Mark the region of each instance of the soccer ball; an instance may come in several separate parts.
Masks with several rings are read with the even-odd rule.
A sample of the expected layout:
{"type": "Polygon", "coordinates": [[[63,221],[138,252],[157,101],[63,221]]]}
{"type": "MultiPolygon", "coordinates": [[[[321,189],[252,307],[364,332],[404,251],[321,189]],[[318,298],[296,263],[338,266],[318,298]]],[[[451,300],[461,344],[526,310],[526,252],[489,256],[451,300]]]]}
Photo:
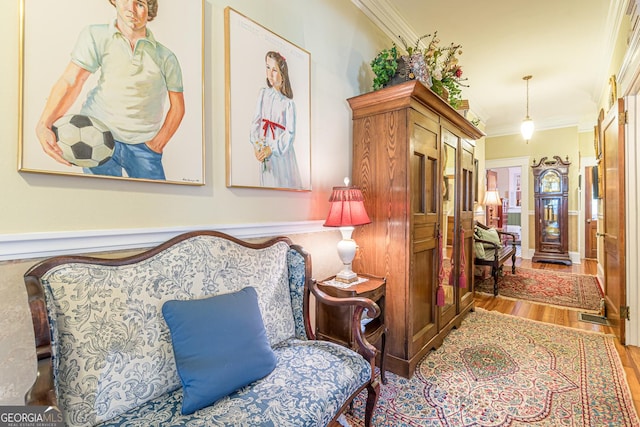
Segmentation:
{"type": "Polygon", "coordinates": [[[103,123],[96,119],[85,115],[73,114],[61,117],[53,124],[52,128],[64,159],[77,166],[90,168],[101,165],[108,161],[113,154],[115,145],[112,133],[103,123]]]}

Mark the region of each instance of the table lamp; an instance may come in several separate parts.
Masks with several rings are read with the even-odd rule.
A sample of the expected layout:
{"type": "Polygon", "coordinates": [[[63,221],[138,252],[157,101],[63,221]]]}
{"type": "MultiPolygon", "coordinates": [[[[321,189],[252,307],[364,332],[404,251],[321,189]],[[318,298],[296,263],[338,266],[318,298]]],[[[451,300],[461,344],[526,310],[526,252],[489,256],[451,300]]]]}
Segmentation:
{"type": "Polygon", "coordinates": [[[501,205],[501,201],[498,190],[494,189],[485,193],[484,204],[488,208],[489,212],[488,225],[493,226],[494,215],[493,217],[494,206],[498,206],[501,205]]]}
{"type": "Polygon", "coordinates": [[[349,179],[345,178],[345,187],[334,187],[331,195],[329,199],[330,205],[329,212],[326,220],[323,225],[327,227],[339,227],[343,239],[338,243],[337,248],[339,256],[344,266],[342,270],[336,275],[335,280],[345,283],[351,283],[358,280],[357,274],[352,271],[352,262],[357,249],[356,242],[350,237],[353,231],[355,226],[371,223],[364,206],[364,198],[362,193],[358,187],[349,186],[349,179]]]}

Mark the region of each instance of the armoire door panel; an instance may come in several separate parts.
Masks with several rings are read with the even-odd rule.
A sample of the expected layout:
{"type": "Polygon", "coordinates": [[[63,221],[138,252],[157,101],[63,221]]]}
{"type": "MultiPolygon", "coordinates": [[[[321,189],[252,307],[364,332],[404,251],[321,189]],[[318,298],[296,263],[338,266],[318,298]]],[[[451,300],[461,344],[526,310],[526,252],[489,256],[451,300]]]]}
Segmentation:
{"type": "Polygon", "coordinates": [[[409,116],[411,132],[410,144],[412,148],[411,181],[412,187],[409,191],[414,205],[412,229],[412,242],[411,277],[409,291],[409,314],[411,321],[411,339],[409,343],[409,354],[413,354],[415,350],[423,347],[425,343],[437,333],[437,328],[433,306],[433,299],[435,294],[436,272],[434,264],[437,252],[436,228],[438,207],[437,191],[434,187],[438,177],[438,128],[437,123],[411,109],[409,116]]]}
{"type": "Polygon", "coordinates": [[[465,238],[463,246],[465,253],[466,261],[464,271],[466,279],[466,287],[462,288],[462,287],[459,288],[460,300],[460,304],[459,311],[462,311],[473,304],[473,298],[474,294],[473,281],[474,277],[473,272],[473,233],[472,231],[468,233],[465,232],[465,238]]]}
{"type": "Polygon", "coordinates": [[[416,350],[422,348],[426,342],[434,336],[438,332],[434,317],[433,302],[434,291],[432,278],[435,276],[434,259],[436,253],[435,246],[433,248],[413,253],[413,272],[410,289],[410,303],[409,307],[411,322],[411,348],[409,348],[409,354],[413,354],[416,350]]]}
{"type": "Polygon", "coordinates": [[[460,217],[460,226],[464,232],[459,237],[464,239],[461,246],[461,250],[464,255],[464,267],[462,264],[462,255],[459,261],[462,274],[464,274],[466,287],[459,287],[458,292],[460,296],[458,309],[460,313],[465,310],[473,304],[473,282],[474,278],[473,269],[473,235],[474,219],[475,171],[475,166],[474,157],[475,147],[467,141],[463,139],[461,142],[461,172],[462,178],[461,187],[461,204],[459,213],[460,217]]]}
{"type": "MultiPolygon", "coordinates": [[[[414,216],[424,215],[427,210],[426,181],[426,164],[427,160],[424,154],[419,152],[414,151],[411,160],[411,193],[410,198],[412,206],[412,212],[414,216]]],[[[414,219],[414,221],[420,221],[419,217],[418,219],[414,219]]]]}
{"type": "Polygon", "coordinates": [[[410,110],[409,118],[411,130],[410,144],[412,148],[411,171],[411,198],[415,222],[430,221],[425,218],[418,218],[418,214],[431,215],[436,215],[438,206],[437,193],[435,186],[437,181],[438,143],[438,125],[430,119],[421,115],[414,110],[410,110]]]}
{"type": "Polygon", "coordinates": [[[414,225],[413,240],[413,253],[418,253],[422,252],[426,250],[435,249],[437,241],[432,237],[434,232],[436,234],[435,226],[434,224],[430,224],[425,226],[419,225],[414,225]]]}
{"type": "Polygon", "coordinates": [[[440,225],[443,242],[443,252],[441,256],[443,268],[450,271],[450,273],[445,272],[442,282],[442,291],[444,295],[444,304],[438,307],[438,326],[440,330],[454,320],[457,313],[457,281],[459,272],[456,262],[459,244],[457,234],[457,229],[459,222],[458,212],[460,195],[460,178],[458,171],[460,162],[459,153],[459,137],[448,129],[443,127],[441,131],[442,148],[441,159],[441,170],[443,186],[442,205],[442,213],[440,225]]]}

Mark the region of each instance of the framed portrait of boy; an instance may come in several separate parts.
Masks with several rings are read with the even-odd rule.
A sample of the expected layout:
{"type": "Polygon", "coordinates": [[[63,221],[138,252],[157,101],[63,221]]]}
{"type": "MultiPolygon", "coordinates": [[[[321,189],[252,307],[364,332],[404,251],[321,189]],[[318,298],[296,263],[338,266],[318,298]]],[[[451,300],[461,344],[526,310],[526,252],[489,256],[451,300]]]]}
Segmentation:
{"type": "Polygon", "coordinates": [[[310,65],[310,53],[281,37],[231,8],[227,7],[225,11],[226,117],[226,183],[228,187],[243,187],[298,191],[311,191],[310,65]]]}
{"type": "Polygon", "coordinates": [[[87,1],[83,0],[20,0],[20,82],[19,171],[41,173],[189,185],[204,185],[203,57],[204,0],[167,1],[153,0],[128,1],[122,0],[87,1]]]}

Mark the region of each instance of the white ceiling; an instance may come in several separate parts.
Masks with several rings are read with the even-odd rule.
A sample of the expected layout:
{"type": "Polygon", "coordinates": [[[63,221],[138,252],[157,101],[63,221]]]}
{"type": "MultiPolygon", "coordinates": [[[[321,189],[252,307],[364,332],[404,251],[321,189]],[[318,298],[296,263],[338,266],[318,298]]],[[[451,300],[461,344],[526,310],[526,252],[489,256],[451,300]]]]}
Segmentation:
{"type": "Polygon", "coordinates": [[[414,41],[419,36],[437,31],[442,45],[454,42],[462,45],[461,65],[469,87],[463,89],[463,98],[469,99],[471,109],[485,122],[487,135],[494,136],[519,133],[519,127],[526,114],[526,82],[521,78],[529,74],[533,76],[529,83],[529,113],[538,130],[577,125],[583,131],[592,129],[596,122],[600,98],[608,91],[608,71],[624,0],[351,0],[361,9],[394,41],[399,34],[408,41],[414,41]]]}

